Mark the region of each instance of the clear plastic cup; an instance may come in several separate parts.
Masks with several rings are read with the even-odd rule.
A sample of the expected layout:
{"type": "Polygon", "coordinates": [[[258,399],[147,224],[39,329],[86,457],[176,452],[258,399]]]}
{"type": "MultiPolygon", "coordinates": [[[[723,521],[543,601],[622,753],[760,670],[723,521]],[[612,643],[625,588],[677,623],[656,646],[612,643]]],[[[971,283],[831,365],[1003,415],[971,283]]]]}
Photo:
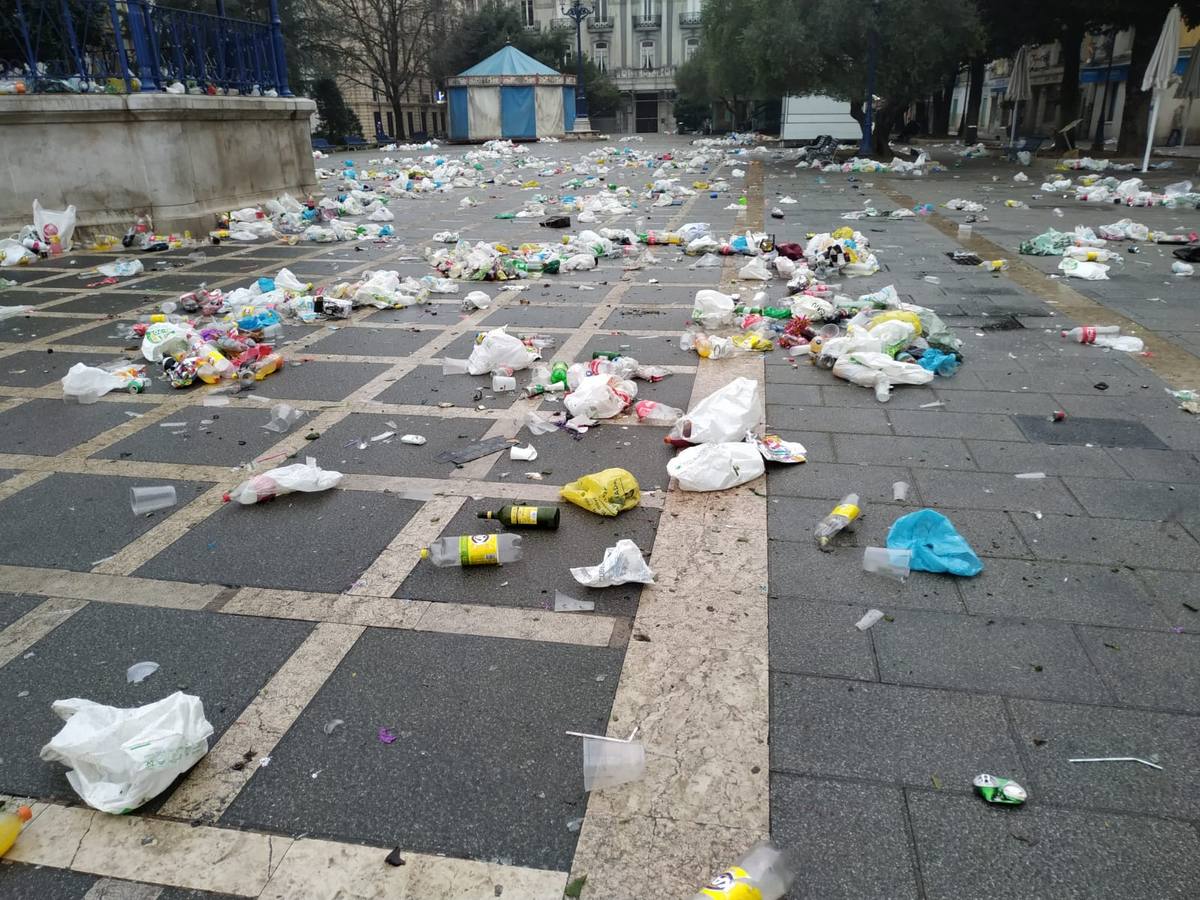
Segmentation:
{"type": "Polygon", "coordinates": [[[584,792],[603,789],[638,780],[643,777],[645,766],[645,746],[639,741],[608,740],[597,737],[584,737],[583,744],[584,792]]]}
{"type": "Polygon", "coordinates": [[[167,486],[153,486],[131,487],[130,492],[131,510],[136,515],[143,515],[155,511],[173,506],[177,503],[175,486],[165,485],[167,486]]]}
{"type": "Polygon", "coordinates": [[[865,547],[863,558],[863,569],[867,572],[881,575],[902,582],[910,572],[911,550],[894,548],[878,547],[865,547]]]}
{"type": "Polygon", "coordinates": [[[463,374],[468,374],[468,360],[462,359],[442,358],[442,375],[463,374]]]}
{"type": "Polygon", "coordinates": [[[902,502],[906,500],[909,487],[908,483],[903,481],[898,481],[893,483],[893,500],[897,502],[902,502]]]}
{"type": "Polygon", "coordinates": [[[973,234],[973,226],[970,224],[959,224],[957,236],[960,241],[966,241],[971,239],[973,234]]]}
{"type": "Polygon", "coordinates": [[[516,380],[513,376],[494,375],[492,379],[492,387],[493,391],[498,393],[515,391],[517,385],[516,380]]]}

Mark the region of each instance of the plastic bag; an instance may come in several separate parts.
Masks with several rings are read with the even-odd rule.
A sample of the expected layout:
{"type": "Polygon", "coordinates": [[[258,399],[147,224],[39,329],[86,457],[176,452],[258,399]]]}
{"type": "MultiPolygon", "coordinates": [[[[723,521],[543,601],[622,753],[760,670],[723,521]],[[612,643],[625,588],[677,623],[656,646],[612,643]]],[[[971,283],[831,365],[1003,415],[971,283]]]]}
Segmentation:
{"type": "Polygon", "coordinates": [[[765,473],[764,459],[757,446],[741,442],[704,443],[686,448],[666,464],[668,473],[677,480],[680,489],[686,491],[707,491],[724,490],[750,481],[765,473]]]}
{"type": "Polygon", "coordinates": [[[592,419],[610,418],[619,414],[630,404],[638,392],[635,383],[609,375],[592,375],[584,377],[576,388],[564,398],[563,402],[565,407],[572,416],[580,416],[592,419]]]}
{"type": "Polygon", "coordinates": [[[740,441],[747,431],[751,430],[759,419],[758,397],[759,383],[748,378],[739,377],[701,400],[678,421],[670,433],[671,438],[686,440],[693,444],[740,441]]]}
{"type": "Polygon", "coordinates": [[[18,240],[8,238],[0,240],[0,267],[7,267],[22,264],[35,258],[35,254],[31,252],[18,240]]]}
{"type": "Polygon", "coordinates": [[[1108,280],[1108,266],[1095,262],[1080,261],[1070,257],[1064,257],[1057,268],[1066,275],[1087,280],[1108,280]]]}
{"type": "Polygon", "coordinates": [[[861,386],[874,388],[877,400],[884,403],[889,399],[892,386],[896,384],[926,384],[933,380],[935,374],[917,365],[896,360],[884,353],[879,352],[852,350],[839,356],[832,369],[834,375],[861,386]]]}
{"type": "Polygon", "coordinates": [[[114,708],[78,698],[56,701],[51,710],[66,723],[40,751],[41,760],[61,762],[71,768],[65,775],[71,786],[88,805],[102,812],[120,814],[136,809],[169,787],[175,778],[192,767],[208,752],[208,739],[213,733],[213,726],[206,720],[201,699],[178,691],[154,703],[131,709],[114,708]]]}
{"type": "Polygon", "coordinates": [[[945,353],[933,348],[928,348],[917,362],[921,367],[940,376],[947,377],[954,375],[960,365],[955,355],[945,353]]]}
{"type": "Polygon", "coordinates": [[[956,531],[949,519],[934,510],[926,508],[900,517],[891,526],[887,539],[887,547],[891,549],[908,549],[912,551],[910,565],[911,570],[945,573],[962,576],[973,576],[982,571],[983,565],[964,538],[956,531]]]}
{"type": "Polygon", "coordinates": [[[505,328],[499,328],[486,333],[481,341],[474,346],[468,360],[468,372],[472,375],[486,374],[499,367],[509,367],[515,370],[527,368],[534,360],[540,357],[517,338],[508,334],[505,328]]]}
{"type": "Polygon", "coordinates": [[[255,475],[240,484],[224,497],[227,502],[232,500],[245,505],[251,505],[293,492],[319,492],[334,488],[342,479],[344,474],[331,470],[324,470],[317,466],[314,458],[310,457],[305,462],[277,468],[255,475]]]}
{"type": "Polygon", "coordinates": [[[644,560],[642,552],[633,540],[621,539],[612,547],[606,549],[601,563],[597,566],[575,567],[570,569],[571,574],[578,583],[588,587],[600,588],[629,583],[653,584],[655,574],[644,560]]]}
{"type": "Polygon", "coordinates": [[[307,291],[311,285],[300,281],[287,267],[281,269],[274,279],[275,288],[296,293],[303,293],[307,291]]]}
{"type": "Polygon", "coordinates": [[[0,306],[0,321],[15,317],[30,315],[33,311],[34,307],[30,305],[20,305],[16,306],[0,306]]]}
{"type": "Polygon", "coordinates": [[[692,316],[693,320],[697,322],[707,329],[728,325],[732,323],[735,300],[730,296],[712,289],[703,289],[696,292],[692,316]]]}
{"type": "Polygon", "coordinates": [[[560,488],[560,497],[592,512],[606,516],[615,516],[638,505],[640,501],[640,488],[634,476],[626,470],[618,468],[611,468],[584,476],[560,488]]]}
{"type": "Polygon", "coordinates": [[[748,280],[769,281],[772,276],[765,263],[761,257],[755,257],[739,270],[738,277],[743,280],[748,280]]]}
{"type": "Polygon", "coordinates": [[[123,389],[127,383],[127,379],[102,369],[89,366],[83,363],[75,363],[61,380],[64,401],[77,403],[86,405],[96,403],[100,397],[111,391],[123,389]]]}
{"type": "Polygon", "coordinates": [[[108,277],[132,277],[143,273],[144,268],[142,260],[123,258],[97,267],[97,272],[108,277]]]}
{"type": "Polygon", "coordinates": [[[41,206],[39,201],[35,199],[32,207],[34,224],[38,239],[52,245],[58,242],[63,253],[71,250],[73,233],[76,225],[76,206],[70,205],[64,210],[47,210],[41,206]]]}

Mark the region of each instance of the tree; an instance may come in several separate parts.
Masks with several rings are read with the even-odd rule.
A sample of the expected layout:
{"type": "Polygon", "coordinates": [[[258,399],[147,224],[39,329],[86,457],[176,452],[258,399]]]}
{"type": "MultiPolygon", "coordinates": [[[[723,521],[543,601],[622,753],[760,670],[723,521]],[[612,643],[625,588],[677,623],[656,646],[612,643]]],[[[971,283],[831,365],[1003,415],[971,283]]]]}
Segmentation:
{"type": "Polygon", "coordinates": [[[309,0],[330,25],[337,52],[337,73],[345,80],[382,93],[397,122],[402,121],[402,106],[420,79],[430,77],[429,51],[435,31],[446,28],[447,8],[435,0],[309,0]]]}
{"type": "Polygon", "coordinates": [[[676,111],[677,121],[679,101],[683,103],[685,113],[688,108],[703,105],[710,116],[716,106],[724,107],[736,129],[749,128],[750,83],[743,74],[739,74],[735,56],[708,50],[709,46],[707,39],[697,52],[676,70],[677,107],[676,111]]]}
{"type": "Polygon", "coordinates": [[[322,77],[313,82],[311,90],[312,96],[317,106],[317,113],[320,123],[316,133],[334,143],[341,143],[345,136],[362,136],[362,126],[358,119],[344,100],[336,80],[331,77],[322,77]]]}
{"type": "Polygon", "coordinates": [[[947,71],[982,47],[983,34],[974,4],[953,0],[874,0],[850,13],[842,0],[785,0],[772,6],[748,0],[711,0],[704,8],[705,45],[721,48],[721,56],[740,68],[751,96],[815,93],[848,101],[866,136],[865,109],[868,60],[873,43],[877,50],[873,145],[877,153],[887,152],[887,139],[906,107],[932,92],[945,83],[947,71]]]}
{"type": "Polygon", "coordinates": [[[620,103],[620,93],[614,82],[589,59],[585,59],[584,66],[585,92],[590,117],[607,117],[615,114],[620,103]]]}

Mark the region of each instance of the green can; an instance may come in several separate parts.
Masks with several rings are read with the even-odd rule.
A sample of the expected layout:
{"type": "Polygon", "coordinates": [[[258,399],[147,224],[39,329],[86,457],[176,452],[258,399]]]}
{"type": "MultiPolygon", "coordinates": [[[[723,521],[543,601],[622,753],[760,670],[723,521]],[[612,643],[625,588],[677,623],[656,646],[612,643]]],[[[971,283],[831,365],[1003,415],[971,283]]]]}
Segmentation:
{"type": "Polygon", "coordinates": [[[1004,805],[1019,805],[1024,803],[1028,797],[1027,791],[1015,781],[985,773],[976,776],[973,781],[974,786],[979,794],[989,803],[1004,805]]]}

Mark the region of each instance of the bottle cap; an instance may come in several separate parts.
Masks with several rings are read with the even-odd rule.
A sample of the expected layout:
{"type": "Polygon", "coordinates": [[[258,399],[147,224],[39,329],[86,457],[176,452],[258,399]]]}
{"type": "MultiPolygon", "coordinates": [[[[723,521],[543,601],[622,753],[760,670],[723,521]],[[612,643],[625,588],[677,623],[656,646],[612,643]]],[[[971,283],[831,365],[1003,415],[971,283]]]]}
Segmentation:
{"type": "Polygon", "coordinates": [[[430,554],[429,548],[421,548],[420,553],[420,559],[428,559],[430,554]]]}
{"type": "Polygon", "coordinates": [[[491,511],[478,511],[477,514],[477,518],[484,519],[491,519],[493,516],[491,511]]]}
{"type": "Polygon", "coordinates": [[[32,819],[32,811],[30,807],[26,805],[18,807],[16,814],[22,821],[27,822],[32,819]]]}

